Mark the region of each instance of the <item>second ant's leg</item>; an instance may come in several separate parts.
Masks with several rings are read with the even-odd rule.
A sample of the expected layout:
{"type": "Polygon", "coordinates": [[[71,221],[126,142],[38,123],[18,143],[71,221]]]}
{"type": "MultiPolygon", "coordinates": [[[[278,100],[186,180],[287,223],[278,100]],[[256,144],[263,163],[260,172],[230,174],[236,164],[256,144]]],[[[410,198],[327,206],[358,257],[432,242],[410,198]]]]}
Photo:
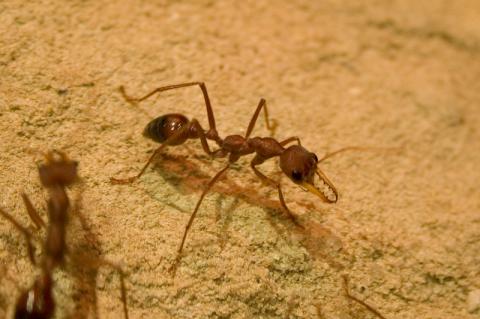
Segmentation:
{"type": "Polygon", "coordinates": [[[106,259],[99,257],[94,257],[90,255],[84,254],[80,254],[77,256],[70,256],[76,260],[76,263],[81,264],[88,263],[94,266],[106,266],[110,267],[116,271],[117,271],[120,277],[121,298],[123,306],[123,310],[125,319],[129,318],[128,312],[127,301],[127,291],[125,285],[125,274],[121,267],[115,263],[106,259]],[[79,259],[78,262],[76,259],[79,259]]]}
{"type": "Polygon", "coordinates": [[[251,167],[254,172],[261,180],[269,185],[273,186],[277,188],[280,202],[282,206],[288,214],[290,218],[295,224],[297,226],[304,228],[297,220],[296,216],[293,214],[287,206],[283,196],[283,193],[281,189],[281,185],[275,181],[266,176],[258,170],[257,170],[255,166],[261,164],[262,162],[256,157],[252,160],[251,165],[251,167]]]}
{"type": "Polygon", "coordinates": [[[36,226],[37,229],[40,229],[42,227],[46,227],[45,223],[36,210],[26,194],[22,193],[21,195],[28,214],[36,226]]]}
{"type": "Polygon", "coordinates": [[[204,82],[187,82],[189,83],[184,83],[173,85],[166,86],[157,88],[152,91],[144,96],[140,98],[134,98],[127,95],[123,86],[122,85],[119,89],[124,98],[129,102],[132,103],[140,102],[144,100],[157,93],[169,90],[181,88],[198,85],[201,89],[204,97],[207,113],[209,123],[209,127],[210,131],[216,132],[216,127],[215,120],[210,100],[208,94],[207,89],[204,82]]]}
{"type": "Polygon", "coordinates": [[[270,131],[272,136],[274,135],[275,130],[277,126],[277,122],[275,120],[271,120],[271,124],[270,124],[267,107],[266,102],[266,100],[262,98],[260,100],[256,110],[250,121],[245,137],[247,139],[250,135],[253,130],[254,127],[257,119],[262,108],[264,109],[265,120],[267,129],[270,131]]]}
{"type": "Polygon", "coordinates": [[[14,225],[17,229],[19,231],[23,234],[26,240],[29,258],[32,264],[35,265],[36,263],[34,256],[34,248],[31,241],[31,237],[32,237],[29,231],[18,223],[16,219],[12,216],[6,212],[1,209],[0,210],[0,214],[14,225]]]}
{"type": "Polygon", "coordinates": [[[346,296],[350,299],[360,304],[366,308],[378,317],[382,319],[387,319],[375,309],[374,308],[363,301],[354,296],[350,294],[348,286],[348,277],[347,275],[343,275],[343,283],[346,296]]]}
{"type": "Polygon", "coordinates": [[[182,252],[188,232],[191,226],[201,204],[205,196],[211,188],[220,178],[227,170],[231,166],[229,164],[216,174],[209,182],[203,191],[189,220],[185,228],[181,243],[178,249],[176,259],[170,270],[170,271],[174,273],[179,262],[180,261],[182,252]]]}

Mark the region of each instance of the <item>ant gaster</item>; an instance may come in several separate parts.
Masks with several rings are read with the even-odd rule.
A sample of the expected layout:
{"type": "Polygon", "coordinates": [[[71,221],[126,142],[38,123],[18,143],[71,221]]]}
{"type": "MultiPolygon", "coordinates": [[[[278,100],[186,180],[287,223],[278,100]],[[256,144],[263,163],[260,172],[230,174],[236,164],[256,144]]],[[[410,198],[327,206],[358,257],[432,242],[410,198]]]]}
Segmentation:
{"type": "MultiPolygon", "coordinates": [[[[30,288],[22,292],[15,305],[15,318],[42,319],[52,318],[55,310],[55,303],[52,293],[53,285],[52,274],[55,268],[62,264],[67,250],[65,241],[66,229],[68,218],[69,199],[66,192],[66,187],[74,183],[78,179],[77,170],[78,162],[69,160],[64,153],[57,151],[51,151],[46,154],[46,163],[38,167],[41,184],[49,190],[49,198],[47,202],[48,212],[48,226],[42,219],[32,204],[27,195],[23,193],[22,196],[27,212],[37,228],[46,227],[47,231],[44,247],[44,253],[39,263],[35,259],[31,233],[9,214],[0,209],[0,213],[16,227],[25,237],[27,244],[29,258],[32,264],[37,266],[41,269],[41,273],[30,288]]],[[[105,260],[96,260],[102,263],[107,264],[119,271],[121,276],[122,299],[125,317],[128,318],[126,303],[126,292],[123,281],[123,273],[117,266],[105,260]]]]}
{"type": "Polygon", "coordinates": [[[162,144],[154,152],[142,169],[137,175],[124,179],[111,178],[112,184],[125,184],[133,182],[141,176],[155,157],[167,146],[174,146],[183,144],[187,139],[200,139],[203,150],[212,158],[228,157],[228,164],[210,180],[203,191],[187,224],[178,251],[176,263],[178,263],[185,243],[186,237],[204,197],[211,188],[240,157],[249,154],[256,154],[249,165],[253,171],[263,182],[276,188],[281,205],[296,225],[302,227],[298,222],[295,216],[286,205],[280,184],[258,170],[257,166],[274,157],[279,157],[281,171],[297,185],[317,196],[323,201],[329,203],[335,203],[338,199],[338,193],[335,187],[323,172],[318,168],[318,164],[333,155],[353,147],[345,148],[326,155],[320,159],[314,154],[302,146],[298,137],[291,137],[281,141],[268,137],[250,137],[260,112],[264,110],[266,126],[273,133],[275,122],[270,123],[265,98],[260,100],[247,128],[245,135],[229,135],[222,139],[217,132],[214,115],[205,84],[201,82],[190,82],[156,88],[142,98],[134,98],[127,95],[123,86],[120,87],[120,92],[127,101],[133,104],[140,102],[159,92],[198,85],[202,91],[205,102],[209,125],[209,130],[204,130],[196,119],[188,120],[186,116],[176,113],[167,114],[156,118],[147,124],[143,132],[144,136],[162,144]],[[218,149],[211,151],[207,140],[212,140],[218,145],[218,149]],[[315,175],[317,174],[320,186],[315,186],[315,175]],[[297,143],[288,147],[291,142],[297,143]]]}

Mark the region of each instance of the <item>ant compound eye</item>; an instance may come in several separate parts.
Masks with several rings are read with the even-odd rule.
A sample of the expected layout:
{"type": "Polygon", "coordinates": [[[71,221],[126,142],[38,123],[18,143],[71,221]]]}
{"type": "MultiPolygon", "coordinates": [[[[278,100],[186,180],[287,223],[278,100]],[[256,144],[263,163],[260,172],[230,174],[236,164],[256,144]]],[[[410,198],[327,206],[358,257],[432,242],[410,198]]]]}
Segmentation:
{"type": "Polygon", "coordinates": [[[292,173],[292,179],[295,181],[301,181],[302,179],[302,173],[296,170],[295,169],[292,173]]]}

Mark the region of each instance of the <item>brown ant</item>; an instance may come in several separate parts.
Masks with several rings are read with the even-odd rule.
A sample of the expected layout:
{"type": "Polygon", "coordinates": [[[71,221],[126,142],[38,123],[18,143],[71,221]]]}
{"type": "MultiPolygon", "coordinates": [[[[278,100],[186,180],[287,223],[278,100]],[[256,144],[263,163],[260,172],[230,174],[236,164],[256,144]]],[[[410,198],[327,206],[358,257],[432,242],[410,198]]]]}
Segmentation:
{"type": "MultiPolygon", "coordinates": [[[[55,311],[55,303],[52,292],[53,288],[53,281],[52,276],[54,269],[63,264],[67,250],[65,241],[66,227],[68,220],[69,199],[66,192],[66,187],[74,183],[78,177],[77,172],[78,162],[69,160],[64,153],[57,151],[52,151],[45,154],[46,162],[38,167],[41,184],[49,190],[49,198],[47,202],[48,210],[48,225],[44,222],[32,204],[27,195],[23,193],[22,197],[28,214],[37,228],[46,227],[47,231],[44,247],[44,254],[39,263],[35,259],[32,241],[32,234],[11,215],[0,209],[0,214],[12,223],[24,236],[26,240],[29,258],[32,264],[37,266],[41,269],[41,273],[30,288],[22,292],[16,302],[14,318],[45,319],[52,318],[55,311]]],[[[108,265],[119,271],[121,282],[121,290],[124,315],[128,318],[126,303],[126,291],[123,280],[123,273],[119,267],[109,261],[93,258],[96,262],[108,265]]]]}
{"type": "Polygon", "coordinates": [[[274,157],[279,157],[281,171],[297,185],[319,197],[325,203],[335,203],[338,199],[338,193],[334,185],[318,167],[319,163],[340,152],[351,149],[363,149],[358,147],[349,147],[327,154],[319,160],[316,155],[302,146],[298,137],[291,137],[281,141],[268,137],[250,137],[258,117],[262,109],[264,110],[266,126],[272,132],[275,125],[270,123],[265,99],[261,98],[244,135],[230,135],[222,139],[217,132],[214,115],[205,84],[201,82],[190,82],[156,88],[146,95],[140,98],[134,98],[127,95],[123,86],[120,87],[120,92],[127,101],[133,104],[140,102],[157,93],[170,90],[198,85],[202,91],[206,107],[209,125],[209,130],[204,130],[196,119],[188,120],[186,116],[176,113],[167,114],[156,118],[149,122],[143,131],[143,135],[161,144],[154,152],[142,169],[137,175],[124,179],[110,178],[112,184],[124,184],[131,183],[139,178],[143,174],[154,158],[167,146],[174,146],[183,144],[187,139],[200,139],[204,151],[212,158],[219,158],[228,157],[228,164],[210,180],[203,191],[189,220],[184,232],[173,270],[179,261],[187,235],[203,199],[211,188],[240,157],[250,154],[255,154],[250,166],[254,172],[263,182],[276,188],[281,205],[296,225],[302,227],[298,222],[295,216],[286,205],[280,184],[259,171],[257,166],[274,157]],[[218,145],[219,149],[211,151],[207,140],[212,140],[218,145]],[[315,186],[314,175],[318,176],[320,187],[315,186]],[[296,142],[296,144],[286,147],[289,143],[296,142]]]}

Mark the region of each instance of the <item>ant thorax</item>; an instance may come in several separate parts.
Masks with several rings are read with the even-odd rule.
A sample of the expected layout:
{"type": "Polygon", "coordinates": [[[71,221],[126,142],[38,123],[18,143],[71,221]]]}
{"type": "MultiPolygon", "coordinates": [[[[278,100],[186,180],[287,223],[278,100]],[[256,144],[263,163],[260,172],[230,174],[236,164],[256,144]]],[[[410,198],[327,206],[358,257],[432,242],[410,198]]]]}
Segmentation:
{"type": "Polygon", "coordinates": [[[254,152],[254,149],[249,145],[248,140],[243,137],[244,136],[236,135],[230,135],[225,138],[224,138],[222,143],[221,146],[222,149],[230,153],[238,155],[243,155],[250,154],[254,152]]]}

